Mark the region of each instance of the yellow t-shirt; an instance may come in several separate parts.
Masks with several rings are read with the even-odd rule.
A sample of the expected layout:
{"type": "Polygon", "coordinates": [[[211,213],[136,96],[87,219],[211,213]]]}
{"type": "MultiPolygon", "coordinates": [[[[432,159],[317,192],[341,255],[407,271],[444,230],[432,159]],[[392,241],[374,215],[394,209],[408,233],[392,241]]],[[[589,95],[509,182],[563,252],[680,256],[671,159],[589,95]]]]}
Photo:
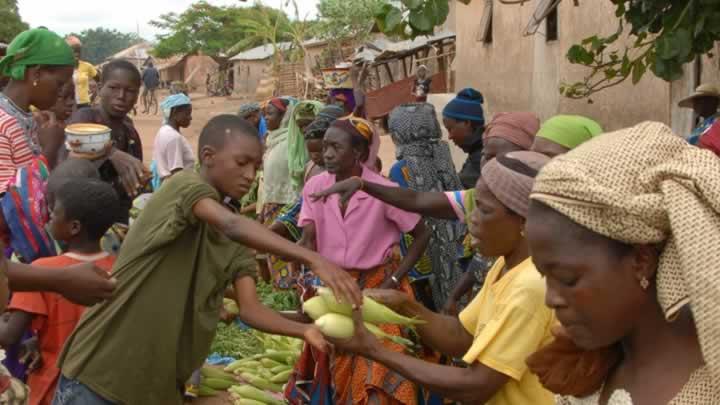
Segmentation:
{"type": "Polygon", "coordinates": [[[469,364],[479,362],[511,378],[486,405],[554,405],[554,396],[542,387],[537,377],[528,370],[525,359],[552,340],[551,327],[554,322],[554,314],[544,303],[546,287],[545,283],[529,258],[497,280],[505,265],[505,260],[500,257],[491,269],[481,290],[459,317],[464,328],[474,336],[473,344],[462,359],[469,364]]]}
{"type": "Polygon", "coordinates": [[[75,70],[73,77],[75,88],[76,100],[77,104],[89,104],[90,102],[89,84],[90,80],[97,76],[98,73],[96,68],[90,63],[83,61],[79,61],[77,68],[75,70]]]}

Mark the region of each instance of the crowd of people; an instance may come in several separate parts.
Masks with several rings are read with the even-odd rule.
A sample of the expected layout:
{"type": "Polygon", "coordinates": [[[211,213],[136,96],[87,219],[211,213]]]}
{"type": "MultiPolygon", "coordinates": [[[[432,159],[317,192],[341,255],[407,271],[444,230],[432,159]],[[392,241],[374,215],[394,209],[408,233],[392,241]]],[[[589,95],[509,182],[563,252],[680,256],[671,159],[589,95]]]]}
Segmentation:
{"type": "Polygon", "coordinates": [[[150,158],[143,155],[142,139],[129,116],[152,75],[123,60],[109,61],[99,72],[81,59],[80,42],[42,28],[25,31],[13,40],[0,63],[0,75],[8,80],[0,95],[0,232],[5,247],[0,265],[0,344],[7,352],[0,373],[0,403],[69,405],[122,404],[177,404],[198,392],[191,376],[205,363],[227,297],[237,301],[240,321],[258,330],[305,339],[306,344],[283,395],[290,404],[439,404],[450,403],[600,405],[655,404],[720,404],[720,320],[716,312],[720,279],[711,270],[720,253],[720,90],[706,84],[680,103],[702,117],[686,141],[662,123],[647,122],[609,133],[591,118],[564,114],[542,121],[532,112],[500,112],[486,118],[482,93],[464,88],[442,109],[442,125],[468,158],[457,171],[432,104],[426,103],[431,84],[423,65],[411,92],[417,102],[397,106],[387,117],[386,128],[396,146],[397,159],[385,173],[379,155],[381,128],[363,117],[362,101],[351,91],[334,91],[323,101],[279,97],[240,106],[238,113],[217,115],[203,127],[195,151],[183,133],[192,123],[192,98],[178,90],[159,103],[163,120],[150,158]],[[328,338],[302,314],[281,314],[262,305],[255,290],[258,278],[308,299],[324,284],[341,300],[353,304],[354,336],[346,340],[328,338]],[[364,294],[402,314],[423,321],[412,332],[397,325],[381,325],[382,332],[415,340],[418,348],[413,354],[394,342],[379,339],[365,328],[360,312],[364,294]],[[84,153],[65,143],[65,127],[86,124],[107,126],[112,141],[98,152],[84,153]],[[95,103],[89,82],[99,82],[95,103]]]}

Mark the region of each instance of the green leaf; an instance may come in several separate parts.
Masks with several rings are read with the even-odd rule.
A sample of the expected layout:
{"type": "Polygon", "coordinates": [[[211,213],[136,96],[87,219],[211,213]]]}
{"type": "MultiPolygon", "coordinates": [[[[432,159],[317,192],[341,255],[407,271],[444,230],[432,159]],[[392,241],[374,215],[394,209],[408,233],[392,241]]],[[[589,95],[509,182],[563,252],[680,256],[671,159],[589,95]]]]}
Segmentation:
{"type": "Polygon", "coordinates": [[[397,8],[393,7],[393,9],[386,14],[384,19],[385,27],[384,31],[394,31],[397,27],[402,21],[403,16],[401,11],[397,8]]]}
{"type": "Polygon", "coordinates": [[[422,8],[424,9],[418,10],[411,10],[409,14],[409,22],[412,28],[418,31],[424,32],[433,30],[434,24],[434,15],[427,11],[427,7],[422,8]]]}
{"type": "Polygon", "coordinates": [[[567,58],[571,63],[576,64],[590,65],[594,59],[594,54],[588,51],[583,47],[579,45],[573,45],[569,50],[567,54],[567,58]]]}
{"type": "Polygon", "coordinates": [[[647,68],[645,64],[642,60],[637,60],[633,63],[632,76],[632,83],[635,84],[639,83],[645,73],[647,68]]]}
{"type": "Polygon", "coordinates": [[[617,76],[618,71],[615,69],[611,68],[607,68],[604,72],[606,79],[611,80],[617,76]]]}
{"type": "Polygon", "coordinates": [[[435,19],[435,26],[438,26],[444,24],[449,14],[449,0],[429,0],[429,4],[431,4],[434,9],[435,19]]]}
{"type": "Polygon", "coordinates": [[[684,28],[679,28],[675,33],[673,37],[672,45],[677,51],[677,56],[678,60],[682,63],[688,62],[692,53],[693,43],[693,39],[690,31],[684,28]]]}
{"type": "Polygon", "coordinates": [[[624,77],[628,76],[630,73],[632,68],[632,64],[631,64],[627,54],[625,54],[622,61],[620,72],[620,74],[624,77]]]}
{"type": "Polygon", "coordinates": [[[403,5],[407,8],[411,10],[414,10],[420,8],[423,4],[423,0],[402,0],[403,5]]]}

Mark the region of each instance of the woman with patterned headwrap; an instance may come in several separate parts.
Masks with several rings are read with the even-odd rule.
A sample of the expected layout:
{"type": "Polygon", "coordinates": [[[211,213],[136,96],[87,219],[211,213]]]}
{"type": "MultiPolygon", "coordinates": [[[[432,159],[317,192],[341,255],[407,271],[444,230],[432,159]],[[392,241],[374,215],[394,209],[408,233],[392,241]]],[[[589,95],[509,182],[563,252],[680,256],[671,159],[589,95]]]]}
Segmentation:
{"type": "MultiPolygon", "coordinates": [[[[402,187],[421,192],[444,192],[461,188],[460,180],[455,171],[448,145],[442,139],[442,135],[434,107],[430,104],[418,103],[398,106],[390,114],[388,122],[391,135],[396,148],[397,161],[392,167],[389,173],[390,179],[402,187]]],[[[410,275],[419,299],[431,308],[442,308],[454,285],[462,273],[457,263],[457,258],[462,252],[461,242],[465,233],[465,227],[455,221],[428,218],[425,223],[434,231],[429,246],[428,256],[423,258],[410,275]],[[429,276],[432,276],[430,294],[423,294],[429,276]]],[[[411,241],[406,235],[401,242],[401,250],[406,253],[411,241]]]]}
{"type": "Polygon", "coordinates": [[[711,153],[692,146],[661,123],[648,122],[596,138],[554,160],[540,172],[533,189],[527,232],[534,262],[547,282],[546,302],[560,321],[554,342],[530,358],[529,364],[546,387],[562,396],[558,402],[563,405],[720,404],[720,296],[720,278],[717,267],[720,250],[720,161],[711,153]]]}
{"type": "MultiPolygon", "coordinates": [[[[353,177],[360,181],[372,181],[391,186],[397,186],[373,171],[379,140],[377,132],[368,121],[351,116],[334,121],[325,134],[323,156],[327,171],[310,179],[303,190],[303,203],[298,224],[303,228],[303,239],[305,247],[311,248],[338,265],[358,280],[361,288],[395,288],[414,300],[406,275],[423,253],[429,239],[429,232],[419,216],[399,210],[361,193],[355,194],[348,204],[341,204],[336,195],[324,200],[310,200],[309,195],[326,188],[334,182],[353,177]],[[410,233],[416,241],[405,258],[399,259],[398,245],[401,233],[410,233]]],[[[331,357],[331,387],[335,390],[334,403],[377,404],[416,404],[416,386],[379,364],[354,355],[337,353],[331,357]]],[[[385,332],[397,336],[403,332],[398,325],[380,325],[385,332]]],[[[402,346],[387,341],[387,348],[397,353],[403,351],[402,346]]],[[[314,365],[302,364],[309,366],[300,370],[300,374],[316,372],[314,365]]],[[[295,388],[303,389],[302,382],[305,378],[298,377],[295,388]]]]}
{"type": "Polygon", "coordinates": [[[353,352],[384,364],[398,374],[443,397],[463,403],[497,405],[549,405],[554,403],[553,395],[542,387],[536,377],[529,372],[525,359],[552,339],[550,331],[554,321],[552,311],[544,305],[545,285],[529,254],[524,228],[528,213],[529,198],[535,176],[549,158],[534,152],[524,151],[509,153],[493,159],[484,166],[476,187],[477,208],[471,214],[470,233],[483,242],[478,249],[485,256],[499,258],[491,270],[481,290],[466,309],[457,316],[441,315],[407,299],[405,295],[393,290],[371,290],[364,293],[405,315],[424,320],[424,324],[417,325],[416,331],[423,343],[446,355],[461,357],[468,367],[445,366],[424,361],[413,356],[395,353],[386,349],[363,325],[359,311],[355,312],[355,335],[350,341],[334,341],[335,349],[353,352]]]}
{"type": "MultiPolygon", "coordinates": [[[[449,192],[440,192],[434,191],[420,192],[408,189],[398,189],[367,181],[362,183],[353,178],[332,185],[326,190],[319,191],[314,197],[318,198],[339,192],[341,201],[346,201],[356,192],[360,190],[386,203],[404,210],[435,218],[459,220],[466,223],[475,206],[474,188],[449,192]]],[[[539,119],[534,114],[525,112],[511,112],[509,113],[498,113],[488,125],[483,134],[483,140],[485,144],[479,164],[482,165],[495,157],[514,151],[528,150],[532,145],[536,133],[539,128],[539,119]]],[[[444,310],[448,313],[456,313],[458,301],[479,281],[482,285],[482,280],[491,262],[485,258],[476,259],[469,246],[465,255],[471,257],[476,264],[477,271],[469,272],[462,276],[459,283],[446,299],[444,310]]]]}

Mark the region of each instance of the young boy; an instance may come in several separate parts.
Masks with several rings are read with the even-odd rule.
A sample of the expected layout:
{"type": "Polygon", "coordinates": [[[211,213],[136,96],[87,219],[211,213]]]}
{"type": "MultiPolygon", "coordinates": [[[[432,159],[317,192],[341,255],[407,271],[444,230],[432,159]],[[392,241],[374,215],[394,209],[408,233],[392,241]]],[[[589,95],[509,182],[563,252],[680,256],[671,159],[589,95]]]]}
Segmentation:
{"type": "Polygon", "coordinates": [[[181,404],[185,383],[193,371],[203,364],[215,332],[226,286],[232,282],[240,311],[240,318],[247,324],[266,332],[303,338],[316,347],[326,350],[326,342],[316,326],[292,322],[262,305],[256,295],[254,254],[248,247],[269,252],[308,265],[340,298],[357,305],[362,300],[358,286],[346,273],[317,254],[283,239],[252,220],[236,214],[223,205],[228,198],[238,200],[247,192],[261,163],[262,149],[256,129],[246,121],[233,115],[221,115],[212,119],[202,131],[199,141],[200,170],[185,170],[172,176],[152,197],[130,229],[113,270],[118,286],[113,298],[87,311],[66,344],[58,362],[62,373],[56,394],[58,404],[181,404]]]}
{"type": "MultiPolygon", "coordinates": [[[[51,234],[56,240],[64,242],[68,250],[63,255],[35,260],[34,265],[50,268],[60,268],[77,264],[90,262],[110,273],[114,259],[100,249],[100,239],[115,220],[119,205],[118,196],[111,186],[98,180],[75,178],[66,182],[55,194],[55,201],[49,225],[51,234]]],[[[5,346],[19,342],[24,331],[30,327],[38,336],[40,358],[35,356],[28,379],[31,405],[51,405],[60,371],[56,366],[57,358],[65,341],[79,320],[84,308],[65,299],[57,294],[48,292],[22,293],[18,292],[13,295],[9,308],[10,313],[0,325],[0,345],[5,346]]]]}

